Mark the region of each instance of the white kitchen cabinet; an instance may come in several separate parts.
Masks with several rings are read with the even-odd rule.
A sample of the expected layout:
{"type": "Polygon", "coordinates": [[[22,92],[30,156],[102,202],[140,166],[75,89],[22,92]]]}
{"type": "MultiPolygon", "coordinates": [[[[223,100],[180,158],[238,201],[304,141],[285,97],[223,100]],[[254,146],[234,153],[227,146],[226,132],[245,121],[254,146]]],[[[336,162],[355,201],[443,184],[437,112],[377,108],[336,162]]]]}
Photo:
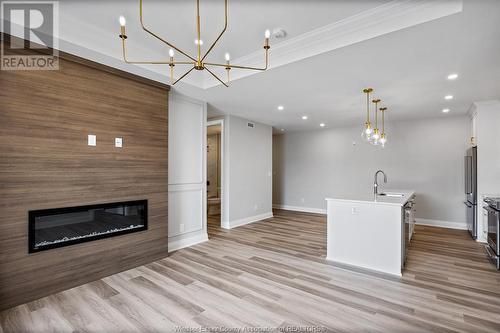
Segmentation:
{"type": "MultiPolygon", "coordinates": [[[[406,250],[409,240],[407,231],[411,224],[405,226],[405,204],[414,198],[414,191],[386,191],[392,193],[399,192],[401,197],[377,196],[371,193],[366,193],[355,196],[343,198],[327,198],[327,259],[338,264],[349,267],[355,267],[397,276],[401,276],[402,267],[405,260],[406,250]]],[[[409,210],[409,218],[414,214],[409,210]]]]}

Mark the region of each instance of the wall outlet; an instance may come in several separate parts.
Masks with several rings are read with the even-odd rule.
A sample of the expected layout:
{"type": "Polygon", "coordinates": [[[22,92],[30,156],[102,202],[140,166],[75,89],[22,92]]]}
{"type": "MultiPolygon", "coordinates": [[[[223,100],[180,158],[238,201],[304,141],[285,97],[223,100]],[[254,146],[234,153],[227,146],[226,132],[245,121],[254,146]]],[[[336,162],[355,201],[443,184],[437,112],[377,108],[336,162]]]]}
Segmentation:
{"type": "Polygon", "coordinates": [[[256,204],[255,203],[254,208],[255,211],[258,210],[258,205],[256,204]]]}
{"type": "Polygon", "coordinates": [[[115,147],[121,148],[123,145],[123,139],[121,138],[115,138],[115,147]]]}
{"type": "Polygon", "coordinates": [[[185,230],[185,224],[181,223],[179,227],[180,231],[180,232],[184,232],[185,230]]]}
{"type": "Polygon", "coordinates": [[[355,207],[354,206],[351,210],[351,214],[354,215],[358,215],[359,213],[358,209],[355,207]]]}
{"type": "Polygon", "coordinates": [[[96,146],[96,135],[89,134],[88,137],[88,146],[96,146]]]}
{"type": "Polygon", "coordinates": [[[304,203],[305,202],[305,198],[301,198],[301,202],[304,203]]]}

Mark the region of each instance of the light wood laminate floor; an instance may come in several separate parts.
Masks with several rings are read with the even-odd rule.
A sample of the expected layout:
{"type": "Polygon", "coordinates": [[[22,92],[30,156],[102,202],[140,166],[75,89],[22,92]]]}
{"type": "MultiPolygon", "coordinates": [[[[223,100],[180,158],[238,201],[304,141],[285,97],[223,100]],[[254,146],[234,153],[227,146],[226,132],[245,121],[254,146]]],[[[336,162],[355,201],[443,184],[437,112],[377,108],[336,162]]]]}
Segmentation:
{"type": "Polygon", "coordinates": [[[282,211],[275,211],[275,217],[228,231],[219,228],[217,217],[209,218],[210,241],[178,251],[167,258],[1,312],[0,317],[0,332],[171,332],[177,327],[214,327],[236,328],[246,327],[281,328],[289,326],[302,327],[299,331],[321,328],[333,332],[500,332],[500,275],[487,260],[482,245],[472,241],[465,231],[418,226],[410,247],[407,267],[401,279],[382,277],[338,268],[325,261],[326,245],[326,217],[319,215],[282,211]]]}

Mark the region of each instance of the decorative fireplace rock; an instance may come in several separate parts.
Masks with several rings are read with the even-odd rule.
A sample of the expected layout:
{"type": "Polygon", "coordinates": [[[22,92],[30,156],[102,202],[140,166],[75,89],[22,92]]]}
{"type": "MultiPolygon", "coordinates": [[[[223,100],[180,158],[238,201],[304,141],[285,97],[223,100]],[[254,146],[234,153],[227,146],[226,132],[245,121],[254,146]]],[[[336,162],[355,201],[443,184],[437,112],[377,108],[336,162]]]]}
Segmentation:
{"type": "Polygon", "coordinates": [[[29,253],[90,241],[144,230],[147,230],[147,200],[142,200],[138,201],[133,201],[81,206],[29,211],[29,253]]]}

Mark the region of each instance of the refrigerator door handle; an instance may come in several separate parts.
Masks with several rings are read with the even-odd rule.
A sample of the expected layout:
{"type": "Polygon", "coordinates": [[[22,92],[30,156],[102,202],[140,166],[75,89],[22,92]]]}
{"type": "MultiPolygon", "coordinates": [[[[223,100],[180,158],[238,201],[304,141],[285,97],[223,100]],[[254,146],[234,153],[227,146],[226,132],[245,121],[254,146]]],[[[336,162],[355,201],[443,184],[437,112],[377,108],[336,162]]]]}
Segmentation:
{"type": "Polygon", "coordinates": [[[471,194],[472,192],[471,184],[472,180],[471,168],[472,166],[472,157],[470,156],[465,156],[465,194],[471,194]]]}

